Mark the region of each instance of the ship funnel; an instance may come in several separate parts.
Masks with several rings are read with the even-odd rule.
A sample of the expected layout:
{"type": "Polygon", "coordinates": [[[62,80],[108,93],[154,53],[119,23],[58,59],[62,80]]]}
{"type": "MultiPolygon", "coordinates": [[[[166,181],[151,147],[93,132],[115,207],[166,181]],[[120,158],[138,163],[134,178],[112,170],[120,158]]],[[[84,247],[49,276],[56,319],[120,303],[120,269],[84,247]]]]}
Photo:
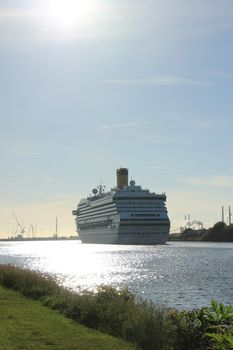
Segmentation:
{"type": "Polygon", "coordinates": [[[117,178],[117,188],[123,188],[124,186],[128,186],[128,169],[126,168],[119,168],[119,170],[118,168],[116,172],[117,178]]]}

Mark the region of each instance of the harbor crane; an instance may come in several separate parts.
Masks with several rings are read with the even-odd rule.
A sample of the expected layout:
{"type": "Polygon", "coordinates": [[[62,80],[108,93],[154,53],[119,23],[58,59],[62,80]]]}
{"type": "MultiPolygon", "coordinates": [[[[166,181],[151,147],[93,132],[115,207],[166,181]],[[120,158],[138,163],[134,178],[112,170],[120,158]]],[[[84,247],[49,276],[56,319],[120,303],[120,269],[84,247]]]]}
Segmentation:
{"type": "Polygon", "coordinates": [[[12,212],[12,216],[13,216],[16,222],[19,229],[19,236],[20,234],[23,238],[23,234],[25,233],[25,228],[23,224],[24,223],[20,223],[17,217],[14,212],[12,212]]]}

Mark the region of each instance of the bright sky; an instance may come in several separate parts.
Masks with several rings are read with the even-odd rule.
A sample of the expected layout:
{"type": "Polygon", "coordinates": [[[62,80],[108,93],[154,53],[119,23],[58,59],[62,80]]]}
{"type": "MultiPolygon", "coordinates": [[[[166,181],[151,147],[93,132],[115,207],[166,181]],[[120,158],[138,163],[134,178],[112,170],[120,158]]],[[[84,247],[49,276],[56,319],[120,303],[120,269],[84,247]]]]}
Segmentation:
{"type": "Polygon", "coordinates": [[[80,198],[89,194],[101,181],[108,188],[115,186],[115,169],[120,166],[128,167],[130,175],[140,184],[156,192],[166,192],[168,209],[173,229],[179,227],[187,214],[209,226],[221,218],[221,206],[233,205],[233,133],[233,0],[20,0],[0,0],[0,153],[1,159],[0,184],[1,236],[11,236],[17,227],[12,212],[16,214],[28,232],[30,225],[36,225],[39,235],[54,233],[56,216],[58,218],[59,234],[75,235],[75,226],[71,211],[75,209],[80,198]]]}

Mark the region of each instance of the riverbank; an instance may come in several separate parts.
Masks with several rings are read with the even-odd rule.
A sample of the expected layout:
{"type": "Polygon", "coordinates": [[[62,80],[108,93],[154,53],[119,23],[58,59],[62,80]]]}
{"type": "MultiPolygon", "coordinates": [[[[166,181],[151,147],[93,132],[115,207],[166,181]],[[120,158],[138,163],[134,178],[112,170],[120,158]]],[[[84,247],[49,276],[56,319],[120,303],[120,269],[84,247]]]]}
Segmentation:
{"type": "Polygon", "coordinates": [[[192,241],[209,242],[213,242],[232,243],[233,241],[233,224],[228,225],[223,222],[217,222],[214,226],[208,229],[205,229],[195,230],[191,228],[188,228],[178,235],[176,234],[170,234],[169,237],[169,241],[192,241]]]}
{"type": "Polygon", "coordinates": [[[27,299],[15,291],[0,287],[0,349],[9,350],[29,350],[33,349],[48,350],[103,350],[136,350],[136,347],[123,341],[87,328],[44,306],[38,301],[27,299]]]}
{"type": "MultiPolygon", "coordinates": [[[[98,349],[98,340],[96,347],[92,342],[92,336],[88,333],[86,340],[82,342],[86,348],[74,346],[78,339],[74,340],[69,336],[69,332],[77,336],[83,331],[74,328],[72,332],[68,330],[67,336],[57,324],[56,317],[61,316],[51,311],[51,309],[56,311],[70,319],[69,327],[80,327],[79,323],[92,328],[135,344],[135,347],[124,343],[125,348],[120,344],[120,349],[134,349],[138,348],[146,350],[200,350],[219,349],[213,344],[212,336],[216,334],[228,338],[233,337],[233,310],[231,306],[225,306],[213,301],[211,307],[192,311],[182,311],[161,307],[150,302],[139,300],[126,289],[119,291],[108,286],[99,288],[98,293],[84,292],[80,295],[58,286],[54,280],[47,276],[42,276],[41,274],[11,266],[0,265],[0,284],[5,287],[17,291],[22,295],[35,300],[23,300],[29,303],[27,307],[23,306],[17,317],[17,305],[6,299],[5,308],[5,315],[0,323],[3,328],[4,340],[9,342],[12,337],[16,343],[28,337],[28,347],[35,333],[35,341],[42,341],[43,347],[34,347],[42,349],[98,349]],[[53,343],[56,339],[56,334],[50,338],[46,337],[52,332],[45,329],[53,328],[61,333],[64,340],[72,339],[71,344],[56,347],[53,343]],[[38,317],[37,313],[33,313],[34,308],[43,307],[43,315],[38,317]],[[40,317],[47,319],[50,325],[41,328],[44,322],[40,317]],[[14,331],[14,324],[10,325],[7,331],[7,323],[15,321],[16,327],[14,331]],[[52,343],[53,347],[47,347],[52,343]]],[[[117,349],[118,344],[114,342],[110,346],[102,344],[99,349],[117,349]]],[[[22,345],[19,349],[31,349],[22,345]]],[[[14,296],[9,291],[8,298],[14,296]]],[[[17,349],[11,347],[5,348],[7,350],[17,349]]],[[[62,324],[69,321],[63,318],[62,324]]],[[[221,349],[232,349],[227,347],[221,349]]]]}
{"type": "Polygon", "coordinates": [[[78,241],[81,243],[80,238],[79,240],[78,236],[66,236],[68,237],[63,236],[43,237],[30,237],[16,236],[18,237],[0,238],[0,241],[7,242],[13,242],[30,241],[56,241],[65,240],[65,241],[69,240],[73,240],[78,241]]]}

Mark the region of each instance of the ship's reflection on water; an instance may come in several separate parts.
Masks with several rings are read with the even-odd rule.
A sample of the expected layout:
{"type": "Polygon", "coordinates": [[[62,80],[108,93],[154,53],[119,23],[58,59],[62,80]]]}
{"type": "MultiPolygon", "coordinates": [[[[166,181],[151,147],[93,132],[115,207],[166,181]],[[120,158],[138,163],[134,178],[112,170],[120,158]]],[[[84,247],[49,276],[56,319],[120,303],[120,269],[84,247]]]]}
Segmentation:
{"type": "Polygon", "coordinates": [[[139,296],[163,304],[179,308],[194,308],[209,304],[212,298],[225,303],[231,303],[233,295],[232,289],[233,281],[233,274],[231,266],[233,255],[233,244],[193,243],[174,242],[160,246],[133,246],[99,245],[87,245],[81,244],[77,241],[32,241],[28,242],[0,242],[0,263],[6,264],[10,263],[54,276],[59,284],[76,291],[87,289],[96,291],[99,285],[111,285],[116,288],[128,287],[139,296]]]}

